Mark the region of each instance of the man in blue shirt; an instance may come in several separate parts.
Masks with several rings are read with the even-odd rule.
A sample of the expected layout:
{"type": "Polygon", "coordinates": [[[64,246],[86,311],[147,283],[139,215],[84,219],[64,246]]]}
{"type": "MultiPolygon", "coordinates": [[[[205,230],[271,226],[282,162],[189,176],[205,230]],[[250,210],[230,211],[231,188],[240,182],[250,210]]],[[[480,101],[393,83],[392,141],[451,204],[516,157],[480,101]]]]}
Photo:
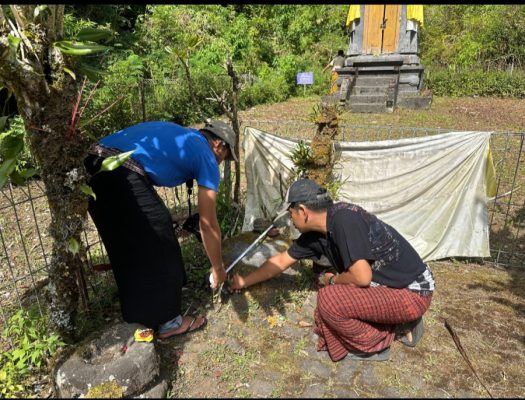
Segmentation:
{"type": "Polygon", "coordinates": [[[126,322],[136,322],[158,330],[160,339],[192,331],[206,325],[205,316],[181,316],[181,291],[185,273],[180,247],[173,230],[171,214],[153,186],[174,187],[194,178],[198,185],[198,206],[202,241],[211,264],[214,288],[222,284],[226,276],[221,253],[221,233],[216,213],[216,201],[220,177],[219,164],[226,159],[238,160],[235,151],[235,134],[230,126],[220,121],[211,120],[200,130],[183,127],[174,123],[161,121],[146,122],[131,126],[107,136],[91,147],[84,164],[91,175],[89,183],[97,197],[89,199],[89,212],[101,236],[109,257],[118,288],[123,317],[126,322]],[[97,173],[104,159],[131,150],[133,154],[124,164],[112,171],[97,173]]]}

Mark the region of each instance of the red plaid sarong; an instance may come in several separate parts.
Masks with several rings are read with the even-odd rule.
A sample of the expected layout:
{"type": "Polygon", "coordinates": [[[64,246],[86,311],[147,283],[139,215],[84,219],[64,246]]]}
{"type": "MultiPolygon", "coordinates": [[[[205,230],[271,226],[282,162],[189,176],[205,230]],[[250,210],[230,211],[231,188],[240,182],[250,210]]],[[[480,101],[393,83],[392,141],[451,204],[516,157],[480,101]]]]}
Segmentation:
{"type": "Polygon", "coordinates": [[[316,324],[314,331],[318,336],[317,351],[328,351],[332,361],[338,361],[344,358],[349,351],[366,352],[377,352],[390,346],[395,336],[395,329],[398,324],[409,322],[421,317],[426,311],[430,305],[432,295],[424,297],[417,293],[406,289],[398,289],[381,286],[361,288],[338,284],[326,286],[319,290],[314,316],[316,324]]]}

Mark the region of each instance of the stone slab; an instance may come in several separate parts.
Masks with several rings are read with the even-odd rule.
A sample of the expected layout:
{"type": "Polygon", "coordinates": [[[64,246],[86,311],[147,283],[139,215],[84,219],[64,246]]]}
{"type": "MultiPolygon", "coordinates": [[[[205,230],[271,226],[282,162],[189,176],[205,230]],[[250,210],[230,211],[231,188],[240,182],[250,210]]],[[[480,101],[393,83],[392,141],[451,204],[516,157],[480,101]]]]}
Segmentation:
{"type": "Polygon", "coordinates": [[[412,109],[426,109],[430,107],[432,102],[432,96],[411,96],[409,97],[398,97],[397,102],[397,106],[401,108],[412,109]]]}
{"type": "Polygon", "coordinates": [[[55,379],[58,396],[64,398],[76,397],[86,395],[89,389],[101,384],[114,381],[123,391],[123,395],[127,397],[140,393],[145,388],[159,375],[159,360],[153,342],[135,342],[133,336],[136,329],[145,327],[138,324],[119,323],[108,328],[98,337],[80,344],[70,357],[63,362],[56,370],[55,379]],[[127,351],[122,351],[123,346],[127,346],[127,351]]]}

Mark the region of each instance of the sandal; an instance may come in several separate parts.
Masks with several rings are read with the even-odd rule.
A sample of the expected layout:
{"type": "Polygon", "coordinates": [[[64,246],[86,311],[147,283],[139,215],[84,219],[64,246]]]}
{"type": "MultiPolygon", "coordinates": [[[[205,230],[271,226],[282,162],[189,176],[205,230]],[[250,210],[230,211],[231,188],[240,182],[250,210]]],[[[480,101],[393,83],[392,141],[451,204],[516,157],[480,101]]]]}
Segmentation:
{"type": "Polygon", "coordinates": [[[195,331],[200,329],[206,326],[207,320],[205,316],[201,315],[196,315],[190,316],[192,319],[186,329],[181,332],[176,331],[180,330],[184,323],[184,316],[183,321],[181,325],[176,328],[168,330],[158,334],[158,339],[166,339],[172,336],[181,335],[195,331]],[[199,325],[194,325],[198,318],[202,318],[202,323],[199,325]]]}
{"type": "Polygon", "coordinates": [[[409,330],[412,334],[412,339],[410,342],[404,334],[399,340],[405,345],[409,347],[415,347],[420,340],[423,335],[424,331],[423,320],[421,316],[420,318],[414,321],[402,326],[405,330],[409,330]]]}
{"type": "Polygon", "coordinates": [[[388,361],[390,358],[390,346],[380,351],[369,353],[362,352],[354,353],[348,353],[347,358],[352,360],[367,361],[388,361]]]}

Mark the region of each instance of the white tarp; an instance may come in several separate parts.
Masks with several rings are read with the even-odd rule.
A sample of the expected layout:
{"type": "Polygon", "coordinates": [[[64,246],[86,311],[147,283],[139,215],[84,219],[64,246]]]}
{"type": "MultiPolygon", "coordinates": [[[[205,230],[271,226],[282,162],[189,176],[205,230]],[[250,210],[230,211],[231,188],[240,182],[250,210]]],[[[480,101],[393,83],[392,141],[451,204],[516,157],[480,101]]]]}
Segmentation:
{"type": "MultiPolygon", "coordinates": [[[[489,155],[490,132],[450,132],[450,133],[418,138],[369,142],[339,142],[341,153],[335,170],[344,183],[340,191],[340,199],[360,205],[397,229],[414,247],[425,261],[457,256],[472,257],[490,257],[486,188],[485,177],[489,155]]],[[[243,230],[252,230],[254,218],[275,216],[291,178],[293,165],[289,157],[290,153],[297,145],[297,141],[278,137],[247,126],[244,133],[245,170],[248,186],[243,230]]]]}

